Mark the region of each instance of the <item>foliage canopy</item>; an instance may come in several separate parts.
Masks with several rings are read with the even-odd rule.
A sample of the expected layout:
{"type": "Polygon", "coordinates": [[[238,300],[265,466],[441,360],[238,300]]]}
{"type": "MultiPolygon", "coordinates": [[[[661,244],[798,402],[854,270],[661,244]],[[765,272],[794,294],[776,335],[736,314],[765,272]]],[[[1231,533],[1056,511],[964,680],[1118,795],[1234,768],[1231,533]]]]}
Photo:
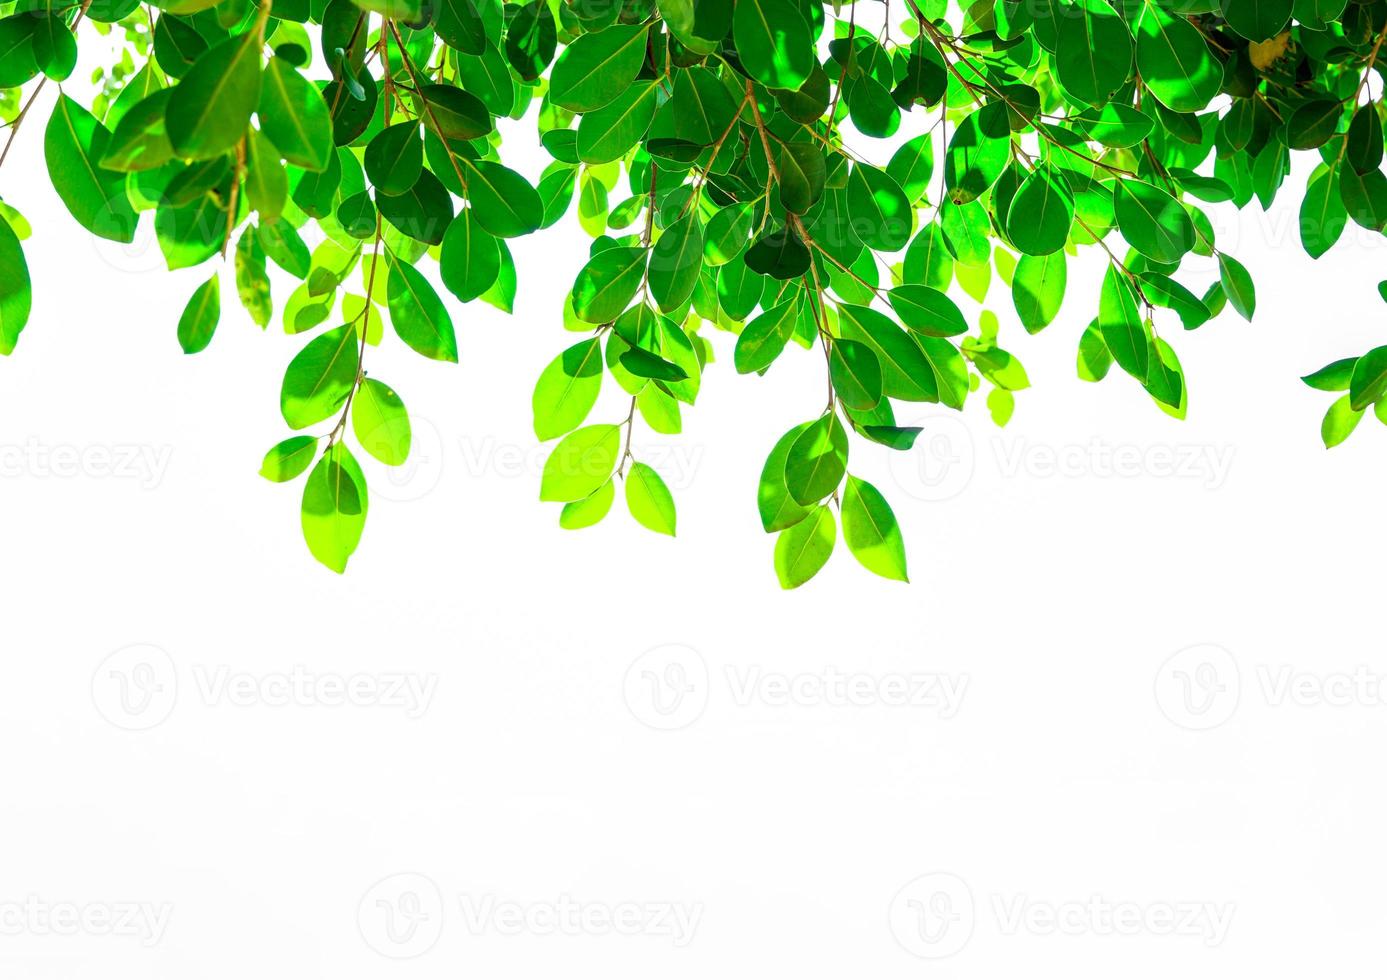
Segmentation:
{"type": "MultiPolygon", "coordinates": [[[[410,455],[411,421],[399,393],[366,371],[388,326],[415,353],[443,362],[459,360],[452,297],[511,309],[518,282],[507,241],[557,224],[570,210],[593,239],[561,318],[580,338],[541,370],[533,395],[534,434],[553,445],[538,488],[566,528],[590,527],[608,514],[620,483],[631,516],[655,533],[675,534],[676,504],[661,474],[630,451],[636,424],[673,436],[715,354],[709,334],[729,332],[735,372],[764,374],[791,344],[823,351],[828,401],[772,445],[755,498],[781,584],[790,589],[815,576],[841,538],[866,569],[905,580],[903,535],[882,492],[849,472],[850,445],[909,452],[919,430],[896,422],[899,403],[928,402],[958,410],[981,387],[993,420],[1004,426],[1029,378],[1019,360],[999,344],[999,318],[986,310],[970,324],[949,290],[982,300],[996,279],[1029,334],[1054,322],[1065,300],[1068,263],[1087,245],[1106,269],[1098,295],[1067,298],[1088,322],[1077,347],[1079,377],[1131,376],[1161,411],[1183,418],[1189,396],[1171,332],[1195,330],[1228,307],[1250,321],[1257,305],[1252,276],[1217,241],[1209,207],[1273,206],[1296,150],[1318,153],[1299,214],[1302,246],[1319,259],[1352,222],[1376,233],[1387,228],[1382,95],[1370,82],[1387,30],[1387,0],[978,0],[961,8],[936,0],[826,7],[816,0],[191,0],[22,0],[0,4],[0,111],[10,147],[49,81],[60,87],[41,137],[51,183],[74,219],[94,236],[128,243],[149,219],[170,270],[228,261],[240,304],[262,328],[272,320],[270,262],[298,282],[279,312],[285,331],[306,336],[282,377],[281,411],[290,435],[267,452],[261,473],[276,483],[303,478],[301,526],[312,555],[342,572],[365,528],[369,488],[357,453],[394,467],[410,455]],[[506,164],[496,122],[501,117],[532,120],[552,162],[533,181],[506,164]],[[64,88],[78,63],[79,36],[119,60],[64,88]],[[589,419],[604,384],[630,396],[625,419],[589,419]],[[1182,283],[1176,277],[1189,254],[1217,260],[1213,281],[1182,283]]],[[[1387,423],[1387,346],[1329,364],[1304,381],[1336,395],[1322,426],[1327,447],[1343,441],[1369,407],[1387,423]]],[[[0,353],[13,352],[32,309],[23,217],[10,201],[0,205],[0,353]]],[[[175,335],[188,354],[206,349],[222,315],[221,274],[214,270],[191,294],[175,335]]]]}

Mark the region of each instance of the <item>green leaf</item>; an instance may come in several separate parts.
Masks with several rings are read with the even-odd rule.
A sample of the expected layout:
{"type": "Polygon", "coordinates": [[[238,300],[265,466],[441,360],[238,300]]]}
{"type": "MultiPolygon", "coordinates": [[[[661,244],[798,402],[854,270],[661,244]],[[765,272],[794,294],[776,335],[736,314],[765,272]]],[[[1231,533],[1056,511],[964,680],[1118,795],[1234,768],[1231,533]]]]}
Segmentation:
{"type": "Polygon", "coordinates": [[[1319,258],[1339,240],[1349,218],[1342,202],[1334,170],[1320,165],[1308,180],[1306,192],[1301,205],[1299,216],[1301,239],[1304,250],[1314,258],[1319,258]]]}
{"type": "Polygon", "coordinates": [[[1091,382],[1101,381],[1107,374],[1113,362],[1113,357],[1107,346],[1099,327],[1099,323],[1096,319],[1085,330],[1080,339],[1077,357],[1077,368],[1080,379],[1091,382]]]}
{"type": "Polygon", "coordinates": [[[1118,103],[1109,103],[1101,108],[1090,109],[1074,117],[1076,125],[1090,137],[1108,147],[1122,148],[1135,146],[1150,135],[1153,129],[1152,117],[1131,106],[1118,103]]]}
{"type": "Polygon", "coordinates": [[[1023,181],[1011,202],[1007,216],[1008,235],[1016,248],[1027,255],[1044,256],[1061,250],[1068,238],[1073,219],[1074,205],[1072,192],[1061,171],[1055,168],[1037,167],[1023,181]]]}
{"type": "Polygon", "coordinates": [[[1179,409],[1184,401],[1186,394],[1183,372],[1171,349],[1165,342],[1153,338],[1148,355],[1148,375],[1144,384],[1149,394],[1159,402],[1174,409],[1179,409]]]}
{"type": "Polygon", "coordinates": [[[1345,159],[1358,174],[1365,174],[1379,169],[1384,155],[1384,141],[1382,124],[1376,103],[1370,102],[1355,111],[1347,135],[1345,150],[1345,159]]]}
{"type": "Polygon", "coordinates": [[[674,537],[676,532],[676,512],[674,500],[665,483],[655,470],[644,463],[635,462],[625,479],[625,496],[629,511],[638,523],[650,530],[674,537]]]}
{"type": "Polygon", "coordinates": [[[165,116],[171,90],[160,89],[130,108],[121,118],[108,142],[100,163],[103,167],[124,172],[148,170],[162,166],[173,158],[174,152],[165,128],[165,116]]]}
{"type": "Polygon", "coordinates": [[[442,84],[428,84],[420,89],[423,115],[422,120],[436,135],[444,140],[470,140],[485,137],[493,128],[490,113],[479,99],[455,86],[442,84]]]}
{"type": "Polygon", "coordinates": [[[796,279],[810,271],[810,253],[797,234],[787,226],[774,230],[755,241],[745,254],[746,266],[755,272],[781,280],[796,279]]]}
{"type": "Polygon", "coordinates": [[[53,14],[36,17],[31,37],[32,49],[35,62],[39,68],[49,79],[60,82],[66,80],[75,68],[78,56],[78,48],[76,38],[63,19],[53,14]]]}
{"type": "Polygon", "coordinates": [[[406,192],[417,182],[423,166],[424,146],[417,121],[408,121],[385,127],[370,140],[364,153],[364,165],[366,176],[378,193],[394,195],[406,192]]]}
{"type": "Polygon", "coordinates": [[[886,168],[886,173],[896,181],[911,202],[918,202],[927,192],[934,165],[932,134],[925,133],[908,140],[895,151],[886,168]]]}
{"type": "Polygon", "coordinates": [[[91,114],[66,95],[61,95],[57,100],[45,132],[44,151],[50,178],[63,203],[76,220],[89,231],[103,238],[126,243],[133,242],[137,218],[126,194],[124,175],[100,165],[111,135],[91,114]]]}
{"type": "Polygon", "coordinates": [[[440,39],[447,45],[460,53],[477,56],[483,54],[488,45],[488,31],[484,14],[480,12],[474,0],[439,0],[436,7],[435,29],[440,39]]]}
{"type": "Polygon", "coordinates": [[[621,428],[617,425],[601,424],[584,427],[571,433],[557,444],[545,464],[541,480],[540,500],[568,503],[588,497],[610,478],[615,468],[620,447],[621,428]]]}
{"type": "Polygon", "coordinates": [[[368,378],[363,381],[352,402],[352,426],[358,442],[369,453],[381,462],[390,466],[401,466],[408,458],[412,440],[411,425],[406,408],[396,392],[378,380],[368,378]]]}
{"type": "Polygon", "coordinates": [[[1287,24],[1291,16],[1294,0],[1224,0],[1224,16],[1229,27],[1247,40],[1259,42],[1268,40],[1281,32],[1287,24]]]}
{"type": "Polygon", "coordinates": [[[259,101],[261,89],[261,35],[258,28],[220,42],[201,55],[188,73],[172,90],[166,116],[168,137],[178,155],[193,160],[209,159],[228,152],[241,140],[259,101]]]}
{"type": "Polygon", "coordinates": [[[734,204],[717,211],[708,221],[704,230],[704,265],[714,267],[726,264],[743,252],[752,229],[753,209],[749,204],[734,204]]]}
{"type": "Polygon", "coordinates": [[[1325,391],[1347,391],[1350,387],[1352,377],[1358,358],[1352,357],[1337,360],[1301,379],[1304,383],[1313,388],[1325,391]]]}
{"type": "Polygon", "coordinates": [[[514,11],[514,15],[510,17],[505,42],[505,51],[507,59],[523,80],[534,81],[553,59],[556,47],[557,31],[553,13],[545,0],[531,0],[514,11]]]}
{"type": "Polygon", "coordinates": [[[950,200],[959,205],[972,201],[988,190],[997,180],[1010,161],[1011,132],[1006,107],[1003,103],[989,103],[962,120],[950,140],[944,162],[945,184],[950,200]]]}
{"type": "Polygon", "coordinates": [[[934,370],[921,348],[906,332],[877,310],[852,304],[840,304],[840,329],[843,337],[865,343],[877,356],[883,372],[883,393],[889,397],[908,401],[935,402],[939,400],[938,384],[934,370]]]}
{"type": "Polygon", "coordinates": [[[311,473],[305,485],[301,508],[301,526],[309,550],[320,563],[340,574],[344,572],[349,559],[359,544],[368,509],[366,482],[357,463],[345,446],[338,442],[323,455],[311,473]]]}
{"type": "Polygon", "coordinates": [[[1338,100],[1324,99],[1314,99],[1298,107],[1286,123],[1286,140],[1291,149],[1312,149],[1323,145],[1334,135],[1344,111],[1342,103],[1338,100]]]}
{"type": "Polygon", "coordinates": [[[1188,20],[1167,13],[1153,2],[1146,0],[1136,24],[1136,62],[1143,82],[1162,103],[1175,112],[1197,112],[1203,110],[1218,94],[1223,84],[1224,71],[1199,32],[1188,20]]]}
{"type": "Polygon", "coordinates": [[[272,482],[280,483],[289,481],[305,472],[313,462],[319,441],[318,437],[307,435],[301,435],[288,438],[270,449],[264,457],[259,474],[272,482]]]}
{"type": "Polygon", "coordinates": [[[814,37],[799,8],[788,0],[737,0],[733,15],[733,38],[738,55],[749,76],[769,88],[796,90],[808,79],[815,65],[814,37]]]}
{"type": "Polygon", "coordinates": [[[705,68],[695,66],[675,74],[673,99],[674,133],[677,138],[699,146],[710,146],[718,140],[730,137],[733,123],[738,111],[739,101],[734,99],[727,86],[717,75],[705,68]]]}
{"type": "Polygon", "coordinates": [[[434,288],[417,269],[402,260],[388,250],[385,254],[388,271],[386,283],[387,300],[394,330],[410,348],[428,358],[455,363],[458,358],[455,331],[447,310],[434,288]]]}
{"type": "Polygon", "coordinates": [[[849,436],[834,412],[829,412],[819,418],[800,435],[791,447],[786,461],[785,480],[791,496],[796,502],[807,506],[826,497],[836,490],[846,471],[849,436]]]}
{"type": "Polygon", "coordinates": [[[655,243],[651,251],[649,265],[649,283],[652,296],[662,311],[671,312],[683,306],[692,294],[702,267],[703,241],[701,225],[696,214],[691,212],[669,225],[655,243]]]}
{"type": "Polygon", "coordinates": [[[333,151],[332,119],[327,105],[317,87],[308,83],[289,63],[278,57],[270,59],[264,70],[257,113],[262,130],[287,162],[317,173],[326,169],[333,151]]]}
{"type": "Polygon", "coordinates": [[[433,245],[441,244],[450,227],[453,215],[452,201],[445,187],[433,173],[425,169],[410,189],[398,195],[377,195],[375,201],[382,217],[400,231],[412,238],[433,245]]]}
{"type": "Polygon", "coordinates": [[[32,301],[32,289],[27,265],[19,239],[9,221],[0,214],[0,354],[8,355],[12,353],[30,314],[32,301]]]}
{"type": "Polygon", "coordinates": [[[1371,350],[1357,359],[1352,372],[1349,389],[1352,408],[1357,411],[1363,410],[1383,397],[1387,392],[1387,345],[1371,350]]]}
{"type": "Polygon", "coordinates": [[[692,0],[657,0],[656,6],[665,25],[673,36],[688,49],[700,55],[708,55],[716,51],[720,40],[726,35],[731,24],[733,7],[732,0],[702,0],[696,3],[692,0]]]}
{"type": "Polygon", "coordinates": [[[326,419],[341,409],[353,389],[359,369],[359,335],[349,323],[329,331],[311,340],[289,364],[282,384],[280,402],[282,415],[291,429],[302,429],[326,419]]]}
{"type": "Polygon", "coordinates": [[[616,497],[616,487],[609,480],[581,500],[576,500],[563,505],[563,509],[559,514],[559,526],[570,531],[577,531],[592,526],[607,516],[607,512],[612,509],[612,502],[616,497]]]}
{"type": "Polygon", "coordinates": [[[859,163],[848,176],[848,211],[852,216],[857,234],[863,244],[877,252],[894,252],[904,248],[910,240],[912,211],[909,199],[893,177],[885,171],[859,163]]]}
{"type": "Polygon", "coordinates": [[[763,466],[758,485],[757,496],[758,507],[763,527],[767,533],[783,530],[797,523],[810,513],[810,509],[800,504],[791,497],[786,482],[786,465],[790,451],[797,440],[814,422],[805,422],[793,428],[782,436],[776,443],[763,466]]]}
{"type": "Polygon", "coordinates": [[[440,251],[440,274],[445,287],[463,302],[468,302],[484,294],[500,275],[501,261],[498,239],[481,229],[470,208],[459,211],[445,232],[440,251]]]}
{"type": "Polygon", "coordinates": [[[35,22],[34,18],[21,14],[11,14],[0,19],[0,89],[17,88],[32,79],[40,70],[34,53],[33,40],[35,22]]]}
{"type": "Polygon", "coordinates": [[[1113,358],[1123,370],[1144,383],[1148,372],[1148,347],[1149,332],[1139,312],[1135,290],[1124,274],[1114,265],[1110,264],[1102,283],[1098,323],[1102,337],[1113,358]]]}
{"type": "Polygon", "coordinates": [[[776,541],[774,557],[775,569],[782,589],[796,588],[808,581],[825,565],[834,548],[837,533],[836,524],[829,507],[817,506],[804,519],[781,532],[776,541]]]}
{"type": "Polygon", "coordinates": [[[552,361],[539,376],[532,398],[535,435],[543,442],[568,433],[583,423],[596,401],[601,388],[603,359],[599,338],[592,338],[570,347],[552,361]]]}
{"type": "Polygon", "coordinates": [[[606,249],[593,257],[579,273],[573,291],[573,308],[578,318],[586,322],[599,324],[613,322],[626,308],[644,280],[646,265],[646,249],[639,247],[620,247],[606,249]]]}
{"type": "Polygon", "coordinates": [[[867,344],[841,338],[833,343],[830,355],[830,376],[835,393],[846,407],[860,411],[869,411],[877,406],[882,396],[882,375],[880,362],[867,344]]]}
{"type": "Polygon", "coordinates": [[[1138,180],[1120,180],[1114,184],[1114,210],[1119,229],[1126,240],[1139,252],[1158,263],[1177,263],[1195,244],[1194,227],[1187,213],[1177,200],[1164,190],[1138,180]]]}
{"type": "Polygon", "coordinates": [[[796,142],[782,144],[777,154],[776,167],[779,177],[779,192],[782,205],[789,211],[802,215],[812,208],[823,192],[826,179],[826,168],[823,154],[815,144],[796,142]]]}
{"type": "Polygon", "coordinates": [[[543,205],[537,191],[518,173],[500,164],[484,161],[460,160],[466,179],[467,197],[477,223],[487,232],[501,238],[522,236],[539,229],[543,220],[543,205]]]}
{"type": "Polygon", "coordinates": [[[648,25],[614,25],[598,32],[582,35],[566,47],[556,63],[550,77],[550,97],[553,102],[572,111],[586,113],[603,107],[621,95],[635,79],[645,59],[648,25]]]}
{"type": "Polygon", "coordinates": [[[1105,0],[1080,0],[1059,18],[1057,54],[1054,62],[1059,83],[1066,94],[1081,104],[1102,107],[1129,78],[1133,59],[1133,41],[1125,23],[1105,0]]]}
{"type": "Polygon", "coordinates": [[[1037,333],[1054,320],[1062,304],[1067,282],[1067,266],[1064,251],[1059,251],[1043,256],[1022,255],[1013,276],[1012,287],[1013,302],[1019,318],[1028,333],[1037,333]]]}
{"type": "Polygon", "coordinates": [[[947,339],[915,334],[910,338],[920,350],[934,375],[939,401],[952,408],[961,410],[969,389],[969,378],[966,364],[960,351],[947,339]]]}
{"type": "Polygon", "coordinates": [[[892,289],[888,292],[888,301],[906,327],[927,336],[944,337],[956,336],[968,332],[968,325],[956,303],[944,293],[927,285],[915,284],[906,284],[892,289]]]}
{"type": "Polygon", "coordinates": [[[903,537],[892,510],[883,496],[872,484],[849,475],[844,492],[842,507],[843,535],[850,551],[864,567],[876,574],[889,579],[908,582],[903,537]]]}
{"type": "Polygon", "coordinates": [[[734,349],[734,364],[738,373],[744,374],[762,371],[769,367],[779,356],[794,333],[799,308],[796,299],[792,298],[765,311],[743,327],[734,349]]]}
{"type": "Polygon", "coordinates": [[[579,158],[585,163],[600,164],[620,159],[647,132],[654,117],[659,89],[658,83],[652,81],[632,85],[613,101],[602,108],[584,115],[578,126],[576,147],[579,158]]]}
{"type": "Polygon", "coordinates": [[[210,342],[220,319],[220,296],[218,275],[214,274],[194,291],[179,320],[177,331],[178,340],[185,354],[193,354],[204,350],[210,342]]]}
{"type": "Polygon", "coordinates": [[[1255,310],[1256,303],[1255,288],[1252,278],[1244,267],[1232,257],[1220,252],[1218,256],[1219,264],[1220,281],[1229,301],[1237,312],[1246,320],[1251,321],[1255,310]]]}
{"type": "Polygon", "coordinates": [[[1321,427],[1322,440],[1326,448],[1332,448],[1344,442],[1357,426],[1363,415],[1363,410],[1352,408],[1350,396],[1346,394],[1333,402],[1324,417],[1321,427]]]}

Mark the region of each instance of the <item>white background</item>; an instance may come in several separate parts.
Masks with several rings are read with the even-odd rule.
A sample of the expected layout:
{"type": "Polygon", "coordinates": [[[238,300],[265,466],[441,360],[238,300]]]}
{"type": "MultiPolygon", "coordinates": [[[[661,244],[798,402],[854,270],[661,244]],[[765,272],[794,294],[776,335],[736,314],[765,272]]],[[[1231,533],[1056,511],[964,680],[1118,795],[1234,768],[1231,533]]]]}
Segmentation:
{"type": "MultiPolygon", "coordinates": [[[[364,541],[343,578],[314,563],[298,535],[298,485],[273,486],[256,475],[262,453],[286,434],[276,403],[282,369],[304,340],[283,335],[278,315],[263,334],[238,309],[228,273],[222,326],[204,355],[182,356],[174,325],[206,268],[167,275],[156,257],[95,248],[47,187],[40,151],[46,92],[0,183],[36,227],[27,247],[37,305],[15,355],[0,364],[0,587],[9,626],[0,681],[0,973],[13,978],[116,978],[582,976],[992,977],[1016,968],[1081,976],[1363,975],[1387,916],[1380,747],[1387,710],[1371,681],[1387,672],[1381,640],[1383,430],[1370,415],[1347,445],[1326,454],[1317,427],[1331,396],[1303,387],[1297,376],[1379,343],[1387,313],[1376,294],[1383,252],[1354,231],[1318,264],[1298,249],[1300,167],[1273,216],[1218,210],[1220,243],[1255,275],[1260,313],[1250,326],[1229,312],[1191,335],[1162,320],[1192,389],[1188,422],[1170,420],[1125,376],[1086,386],[1074,377],[1076,340],[1096,307],[1098,255],[1084,254],[1059,320],[1034,339],[1020,329],[998,284],[990,302],[1033,382],[1005,431],[992,426],[979,396],[961,418],[924,409],[928,435],[905,461],[855,442],[851,468],[886,491],[908,536],[910,586],[872,578],[841,548],[822,575],[797,593],[778,589],[753,499],[761,461],[781,432],[821,410],[822,357],[793,349],[763,380],[735,376],[726,334],[680,438],[637,432],[637,452],[666,472],[680,507],[677,541],[642,532],[620,506],[598,529],[567,533],[537,497],[541,452],[529,426],[533,379],[564,345],[560,305],[586,250],[574,225],[514,244],[521,284],[515,316],[453,303],[462,363],[426,363],[390,335],[366,368],[400,390],[416,421],[415,459],[402,477],[367,463],[373,494],[364,541]],[[847,674],[863,695],[845,705],[822,682],[847,674]],[[284,703],[281,680],[295,674],[323,686],[284,703]],[[364,704],[328,703],[346,682],[365,684],[364,704]],[[421,684],[425,700],[401,704],[394,682],[421,684]],[[932,703],[888,704],[901,685],[932,703]]],[[[543,165],[526,127],[511,143],[531,179],[543,165]]],[[[626,405],[609,381],[594,420],[623,418],[626,405]]],[[[1195,260],[1183,280],[1202,293],[1212,266],[1195,260]]]]}

